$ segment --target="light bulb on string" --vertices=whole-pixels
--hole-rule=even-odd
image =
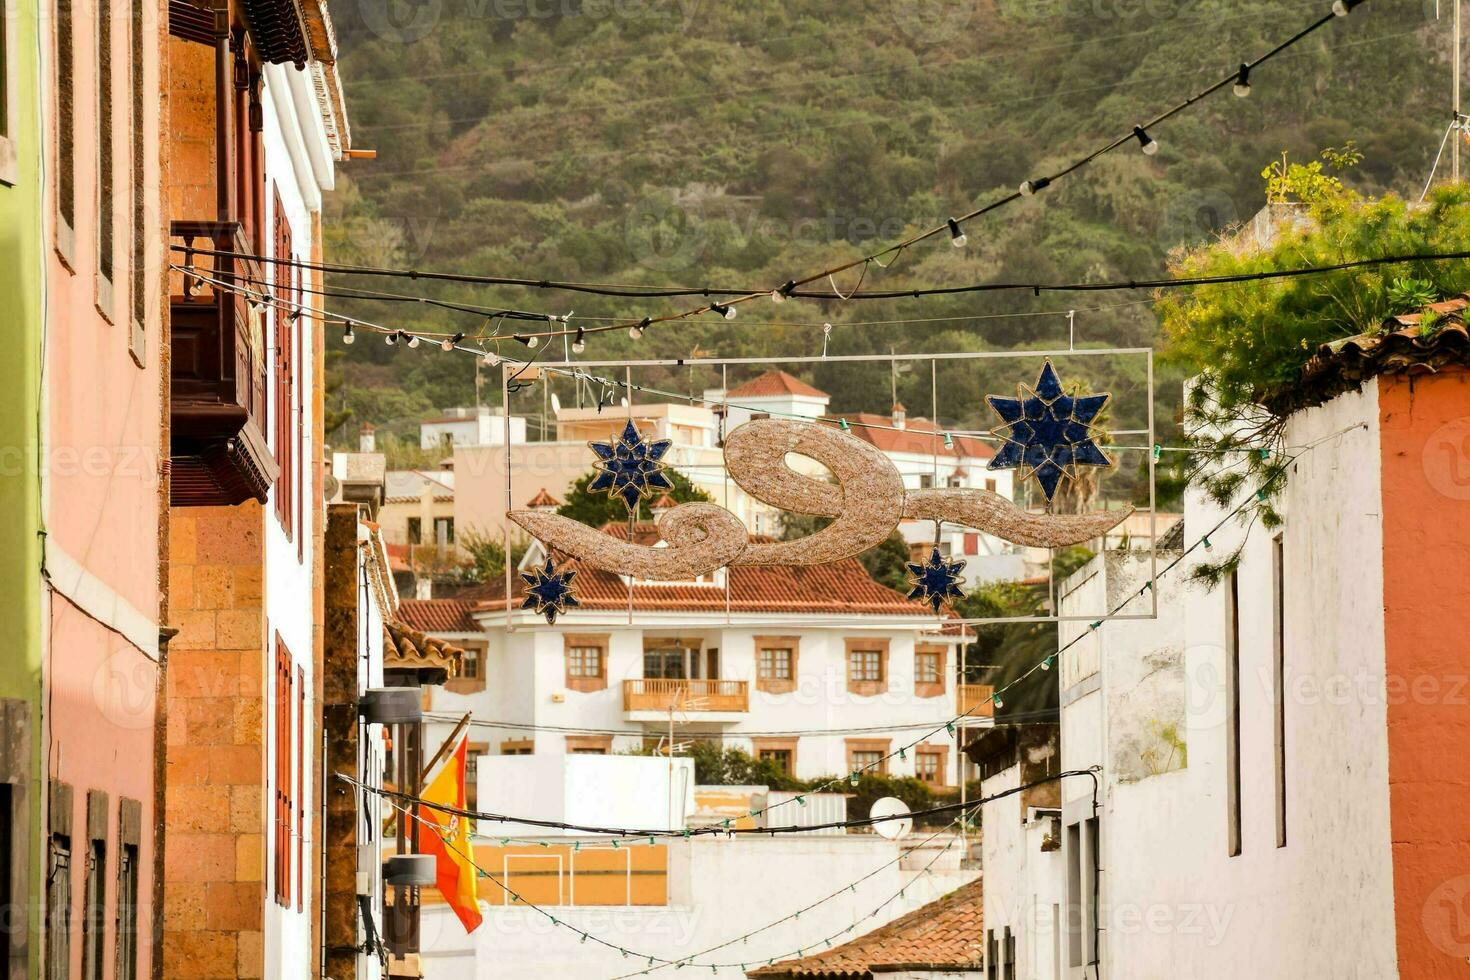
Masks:
[[[1139,143],[1142,151],[1145,155],[1150,156],[1156,155],[1159,149],[1159,144],[1140,126],[1135,126],[1132,133]]]
[[[778,304],[784,302],[788,295],[797,288],[794,280],[789,280],[777,289],[773,290],[770,295],[772,302]]]
[[[1332,13],[1338,17],[1347,17],[1351,12],[1363,0],[1335,0],[1332,6]]]
[[[512,338],[521,343],[530,349],[536,348],[539,343],[539,337],[516,334]]]
[[[640,323],[634,325],[629,328],[629,337],[635,341],[641,339],[647,327],[651,325],[651,317],[645,316]]]
[[[407,337],[407,346],[412,349],[418,347],[420,343],[420,340],[418,336],[406,333],[403,335]]]
[[[951,243],[954,248],[963,248],[967,243],[967,238],[956,219],[949,217],[946,223],[951,236]]]
[[[1240,98],[1245,98],[1249,96],[1251,92],[1251,88],[1249,80],[1250,68],[1249,64],[1241,63],[1236,80],[1233,86],[1233,91],[1236,96]]]
[[[458,344],[464,340],[465,334],[461,332],[456,334],[452,337],[446,338],[441,342],[441,349],[447,352],[453,350]]]
[[[1051,184],[1050,178],[1042,177],[1027,180],[1022,183],[1019,188],[1020,195],[1024,197],[1030,197]]]
[[[733,305],[729,305],[716,303],[712,303],[710,307],[710,311],[719,315],[728,320],[733,320],[736,316],[736,310]]]
[[[347,323],[344,327],[342,342],[345,345],[352,345],[355,341],[355,336],[351,322]]]
[[[582,353],[586,350],[585,329],[579,325],[576,331],[575,338],[571,345],[571,351],[578,354]]]
[[[391,331],[385,335],[385,343],[389,346],[397,346],[399,331]]]

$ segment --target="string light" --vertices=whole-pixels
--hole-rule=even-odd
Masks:
[[[583,327],[579,326],[576,331],[575,338],[572,343],[570,348],[573,353],[580,354],[584,352],[586,348],[585,331]]]
[[[628,333],[629,337],[635,341],[641,339],[645,331],[651,324],[651,317],[645,316],[639,323],[629,327]]]
[[[524,345],[529,349],[534,349],[539,345],[540,339],[533,335],[515,334],[512,338]]]
[[[446,337],[440,344],[442,350],[447,352],[453,350],[460,343],[464,340],[466,335],[462,332],[454,334],[452,337]]]
[[[344,327],[342,342],[345,345],[352,345],[355,341],[355,336],[352,324],[348,323]]]
[[[1159,144],[1140,126],[1133,127],[1133,134],[1139,144],[1144,154],[1150,156],[1156,155],[1159,149]]]
[[[1349,15],[1354,8],[1364,1],[1362,0],[1334,0],[1332,7],[1332,13],[1338,17],[1345,17]]]
[[[710,311],[722,317],[727,320],[732,320],[736,318],[736,306],[727,304],[713,303],[710,306]]]
[[[1241,63],[1236,80],[1233,86],[1233,91],[1236,96],[1240,98],[1247,98],[1251,93],[1251,88],[1249,80],[1250,68],[1249,64]]]
[[[393,331],[385,334],[385,343],[389,346],[396,346],[398,342],[398,331]]]
[[[797,287],[797,283],[793,280],[787,280],[783,285],[776,289],[771,291],[770,298],[773,303],[782,303]]]
[[[963,248],[967,243],[967,237],[954,217],[949,217],[946,223],[951,236],[951,243],[954,248]]]
[[[420,343],[420,340],[418,336],[410,333],[401,332],[403,336],[407,337],[407,345],[410,349],[414,349],[418,347]]]
[[[1046,188],[1051,183],[1051,179],[1044,176],[1023,181],[1019,188],[1019,193],[1024,197],[1029,197],[1034,196],[1037,192]]]

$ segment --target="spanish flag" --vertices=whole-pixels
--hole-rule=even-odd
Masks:
[[[419,815],[425,823],[421,826],[419,852],[436,856],[436,885],[445,900],[453,909],[468,932],[472,932],[483,922],[477,899],[477,869],[473,863],[469,819],[420,805]],[[423,800],[461,809],[465,809],[465,781],[467,741],[466,735],[423,793]]]

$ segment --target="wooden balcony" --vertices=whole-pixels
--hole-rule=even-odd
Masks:
[[[749,711],[749,686],[747,681],[725,680],[653,679],[632,679],[623,681],[623,703],[625,712],[644,711],[667,712],[672,707],[675,711],[688,714],[745,712]]]
[[[263,501],[279,470],[266,441],[266,310],[232,287],[259,289],[262,276],[258,262],[201,251],[252,253],[241,223],[174,221],[171,228],[171,240],[186,247],[177,260],[186,271],[171,274],[171,407],[172,504],[183,506],[234,505],[252,498]]]
[[[990,699],[994,689],[992,685],[962,684],[957,687],[957,702],[956,713],[971,718],[994,718],[994,706]]]

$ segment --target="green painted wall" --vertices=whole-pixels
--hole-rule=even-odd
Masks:
[[[0,648],[0,697],[23,699],[31,704],[32,763],[30,793],[33,867],[30,903],[30,974],[38,977],[41,948],[37,907],[42,885],[40,870],[42,763],[39,749],[41,660],[41,527],[38,446],[43,278],[41,138],[37,0],[18,0],[6,24],[12,93],[7,129],[17,148],[16,184],[0,184],[0,331],[14,355],[0,358],[0,624],[4,625],[4,641]]]

